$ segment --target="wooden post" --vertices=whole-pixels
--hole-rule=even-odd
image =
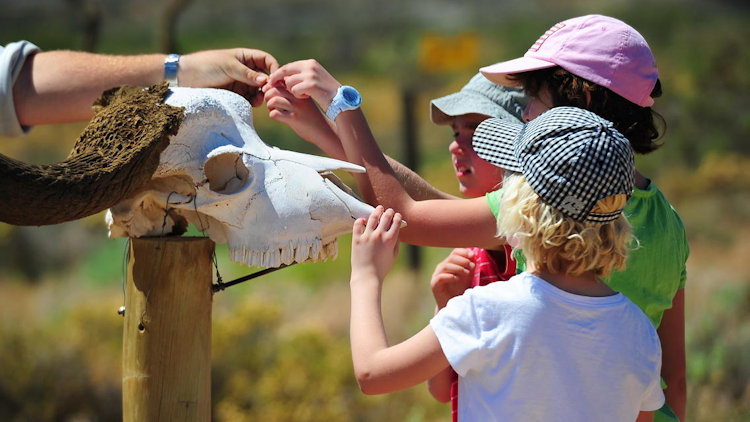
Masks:
[[[211,417],[211,352],[212,260],[214,244],[209,238],[174,237],[131,239],[127,278],[123,340],[123,422],[156,421],[209,421]]]

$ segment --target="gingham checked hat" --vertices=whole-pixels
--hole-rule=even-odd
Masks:
[[[573,107],[554,107],[525,125],[497,118],[487,119],[478,126],[473,136],[473,147],[479,156],[489,162],[509,170],[523,173],[533,190],[548,204],[574,220],[601,223],[614,221],[622,210],[604,214],[591,212],[593,208],[601,199],[617,194],[625,194],[629,198],[633,190],[634,157],[629,141],[613,127],[612,123],[589,111]]]

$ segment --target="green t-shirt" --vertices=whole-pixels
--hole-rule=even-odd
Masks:
[[[630,251],[627,267],[624,271],[612,274],[609,280],[605,280],[613,289],[622,293],[642,309],[656,328],[660,324],[664,311],[672,306],[672,301],[678,290],[684,288],[686,279],[686,266],[689,250],[686,234],[681,219],[653,182],[646,190],[635,189],[633,195],[627,203],[624,212],[633,228],[634,234],[641,244],[638,248]],[[493,215],[499,215],[500,200],[502,188],[485,195]],[[525,258],[520,251],[515,256],[518,262],[517,267],[519,272],[525,270]]]

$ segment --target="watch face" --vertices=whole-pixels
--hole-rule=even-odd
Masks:
[[[360,105],[362,99],[358,91],[352,87],[346,86],[342,91],[342,95],[347,105],[354,107],[356,107]]]

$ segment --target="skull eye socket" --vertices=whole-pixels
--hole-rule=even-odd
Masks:
[[[242,189],[248,183],[250,176],[250,172],[243,162],[241,154],[225,153],[210,158],[204,165],[204,172],[208,180],[210,190],[222,194],[232,194]]]

